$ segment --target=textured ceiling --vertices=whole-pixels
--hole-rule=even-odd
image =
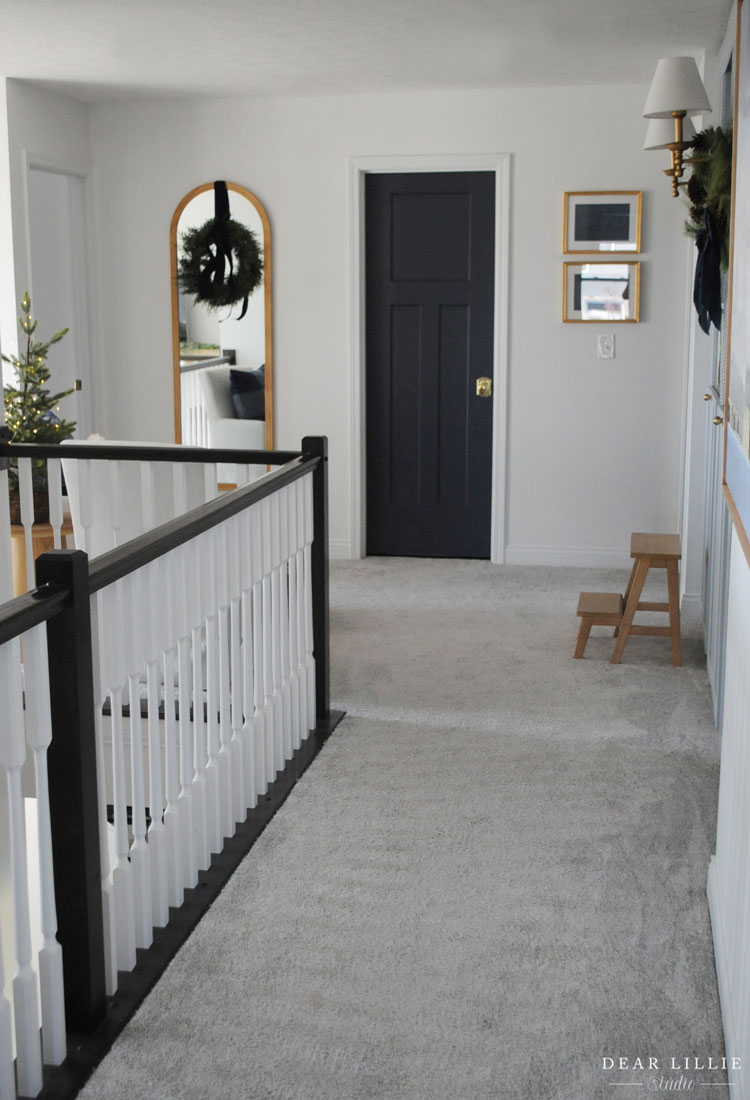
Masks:
[[[726,26],[732,0],[262,0],[14,0],[0,0],[0,74],[48,84],[89,100],[136,96],[202,94],[286,94],[597,83],[648,82],[658,57],[718,48]]]

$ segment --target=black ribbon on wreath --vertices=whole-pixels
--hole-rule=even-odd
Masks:
[[[214,186],[215,207],[213,224],[208,239],[210,257],[203,266],[200,273],[198,286],[199,298],[210,301],[214,298],[214,292],[225,286],[231,290],[237,282],[234,267],[234,256],[230,234],[230,212],[227,186],[225,181],[215,181]],[[248,308],[249,296],[245,294],[238,321],[244,317]]]
[[[721,327],[721,292],[720,245],[716,239],[710,211],[706,209],[704,217],[704,228],[696,235],[696,245],[699,251],[695,274],[693,299],[701,329],[708,335],[712,322],[718,331]]]

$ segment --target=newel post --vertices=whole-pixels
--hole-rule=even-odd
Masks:
[[[52,708],[52,737],[48,752],[50,808],[58,935],[62,947],[67,1025],[70,1031],[90,1032],[103,1020],[106,1004],[103,921],[91,635],[90,602],[87,555],[79,550],[55,550],[42,554],[36,564],[36,585],[49,583],[71,591],[71,605],[48,623],[49,683]]]
[[[313,507],[314,535],[311,551],[313,630],[313,648],[316,672],[316,715],[319,720],[328,720],[330,716],[329,597],[328,492],[328,465],[327,436],[317,437],[304,437],[302,441],[302,452],[305,457],[318,457],[320,461],[313,472]]]

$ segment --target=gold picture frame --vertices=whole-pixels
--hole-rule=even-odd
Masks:
[[[613,259],[609,261],[564,262],[563,267],[563,321],[570,323],[591,323],[608,325],[612,323],[635,323],[639,321],[640,285],[640,261],[622,261]]]
[[[618,253],[641,253],[642,191],[596,191],[592,192],[565,192],[564,208],[563,250],[565,254]]]

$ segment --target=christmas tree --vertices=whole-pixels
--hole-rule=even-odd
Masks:
[[[33,443],[42,444],[57,443],[72,435],[76,427],[75,422],[60,418],[58,402],[75,390],[71,389],[52,394],[47,387],[51,376],[47,361],[50,348],[66,335],[68,328],[58,331],[45,343],[33,339],[38,322],[31,317],[31,301],[28,292],[22,298],[19,325],[25,338],[25,347],[20,357],[2,355],[2,359],[13,367],[16,373],[16,385],[3,386],[5,422],[10,431],[10,442],[15,443]],[[42,459],[32,462],[33,490],[43,490],[47,487],[46,461]],[[18,476],[12,461],[8,479],[12,491],[18,488]]]

